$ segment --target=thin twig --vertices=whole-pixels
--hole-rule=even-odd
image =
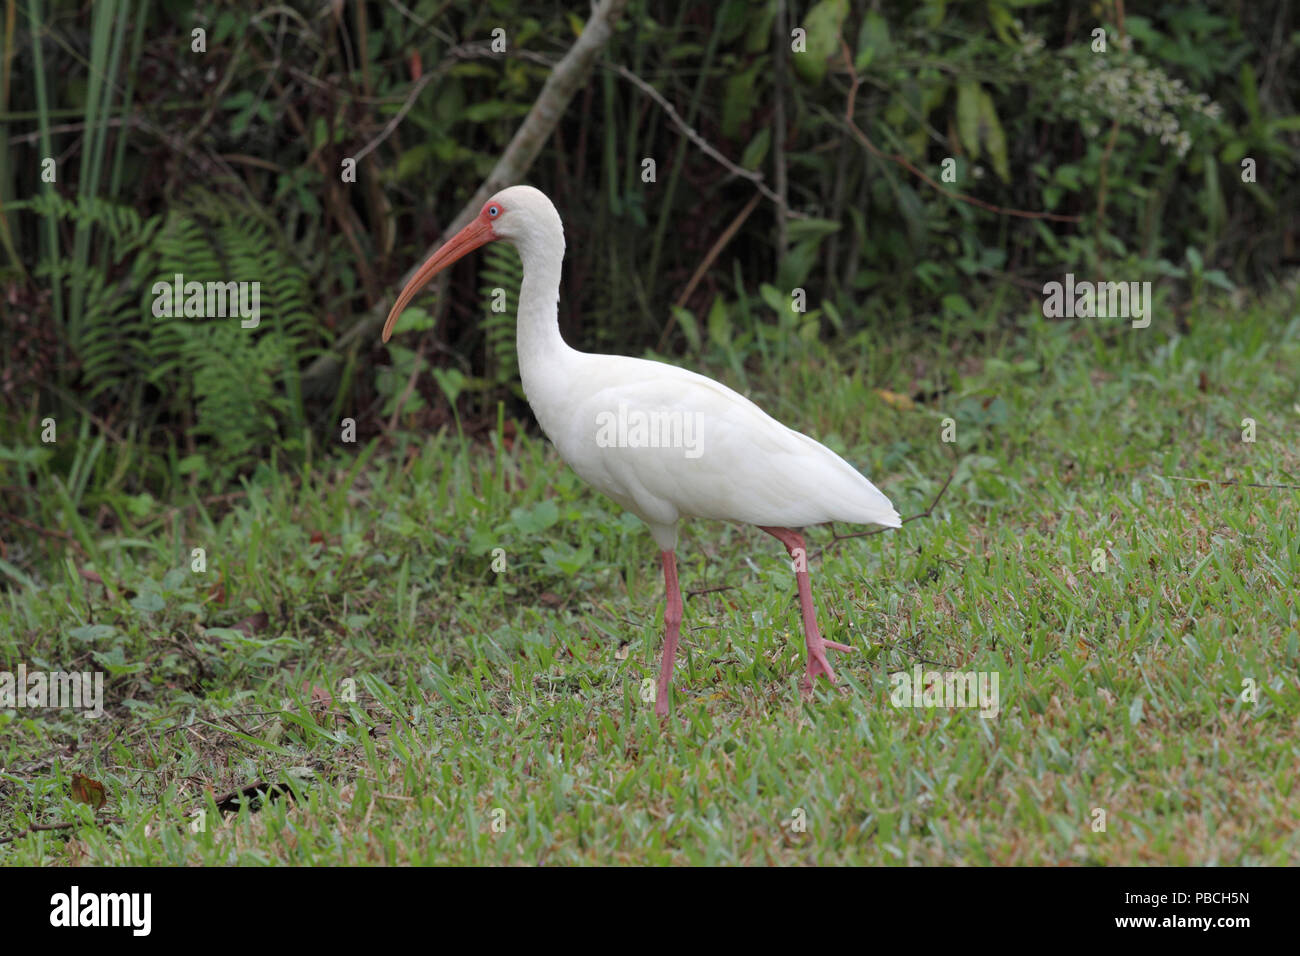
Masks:
[[[892,646],[886,645],[880,645],[891,650],[901,651],[910,656],[919,663],[930,664],[947,668],[950,670],[957,670],[960,666],[924,657],[906,647],[898,644]],[[914,635],[918,637],[921,635]]]
[[[5,837],[0,837],[0,844],[6,844],[33,833],[58,831],[76,828],[84,825],[81,821],[71,823],[45,824],[33,824],[25,829]],[[114,817],[95,821],[95,825],[100,826],[125,824],[126,821],[120,818]]]
[[[930,517],[949,487],[960,465],[960,461],[954,465],[943,485],[930,504],[924,511],[910,516],[901,520],[900,526],[921,518]],[[879,527],[860,532],[843,535],[836,533],[832,522],[830,526],[833,540],[809,557],[818,556],[841,541],[875,535],[892,529],[888,527]]]
[[[3,517],[43,535],[51,537],[57,537],[67,541],[85,558],[86,552],[78,539],[70,533],[60,529],[46,528],[36,523],[15,514],[3,512]]]
[[[689,590],[685,593],[687,598],[698,596],[729,590],[736,589],[737,586],[721,585],[701,589]]]
[[[1271,489],[1300,490],[1300,485],[1293,484],[1242,482],[1232,480],[1224,481],[1206,478],[1162,475],[1160,477],[1168,479],[1196,483],[1200,483],[1224,486],[1235,486]]]
[[[124,126],[134,127],[139,125],[137,116],[103,118],[95,123],[93,128],[98,129]],[[92,127],[84,122],[76,122],[50,126],[48,132],[52,135],[73,132],[82,132]],[[15,145],[38,142],[43,134],[39,131],[18,135],[10,138],[10,143]]]
[[[714,243],[698,266],[685,288],[674,303],[674,307],[683,307],[698,284],[721,252],[731,240],[755,208],[760,197],[756,193]],[[663,351],[668,337],[676,323],[676,313],[671,311],[657,346],[657,351]]]
[[[756,207],[759,197],[755,194],[714,243],[695,271],[687,285],[674,303],[678,307],[684,306],[703,276]]]
[[[184,511],[190,511],[202,505],[215,504],[223,502],[238,500],[247,496],[247,490],[238,491],[206,496],[198,499],[186,505],[174,506],[165,511],[159,516],[162,521],[170,520],[176,515]]]
[[[485,180],[444,231],[435,245],[430,246],[403,276],[398,285],[404,285],[418,270],[420,264],[478,213],[485,200],[501,189],[521,181],[551,135],[577,89],[586,82],[601,50],[606,46],[622,16],[627,0],[599,0],[576,41],[555,65],[534,102]],[[388,309],[388,298],[372,294],[370,311],[333,342],[329,350],[317,357],[302,376],[305,388],[318,388],[324,380],[336,374],[342,360],[339,353],[357,341],[376,334],[383,325]],[[440,303],[448,297],[439,294]]]
[[[876,147],[867,135],[853,121],[853,112],[856,95],[861,81],[853,67],[852,60],[847,43],[841,40],[841,45],[846,61],[846,68],[851,82],[843,121],[849,130],[872,154],[901,166],[937,191],[952,198],[998,214],[1030,219],[1043,219],[1062,222],[1080,222],[1082,217],[1050,213],[1029,211],[999,206],[966,194],[946,188],[917,167],[903,155],[886,153]]]
[[[398,126],[412,107],[419,94],[429,82],[440,75],[442,71],[435,69],[424,75],[420,80],[415,83],[402,106],[385,126],[378,136],[373,139],[351,157],[359,164],[362,159],[386,140]]]
[[[260,158],[244,154],[232,153],[225,154],[219,154],[219,158],[229,162],[236,162],[278,173],[285,173],[285,168],[273,162]]]
[[[782,203],[781,197],[765,184],[763,175],[737,165],[710,144],[695,130],[685,123],[670,102],[651,85],[621,64],[605,67],[611,69],[640,89],[663,109],[670,119],[699,149],[734,175],[750,181],[767,198],[780,208]],[[794,211],[786,211],[787,218],[806,219],[806,214]]]

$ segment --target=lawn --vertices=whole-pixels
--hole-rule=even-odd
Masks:
[[[643,689],[657,671],[664,594],[654,542],[637,520],[585,487],[529,423],[498,427],[488,441],[401,431],[380,442],[331,447],[304,470],[262,466],[229,494],[162,501],[121,495],[121,506],[89,513],[82,500],[91,468],[122,481],[133,453],[77,424],[63,424],[58,441],[78,442],[78,468],[57,475],[36,447],[6,463],[10,485],[32,470],[63,561],[50,564],[30,529],[14,528],[0,571],[0,668],[103,672],[104,716],[22,707],[0,713],[0,862],[12,864],[460,863],[1287,864],[1300,858],[1299,680],[1300,324],[1295,283],[1266,297],[1170,310],[1141,330],[1115,320],[1047,320],[1030,300],[1020,313],[910,331],[866,332],[832,346],[791,334],[707,345],[685,363],[747,393],[777,417],[842,452],[888,494],[904,517],[924,513],[951,475],[933,513],[872,537],[834,541],[828,528],[811,531],[813,589],[825,635],[858,649],[834,659],[842,684],[799,695],[804,656],[794,578],[781,545],[752,527],[686,523],[678,552],[687,605],[671,717],[661,725]],[[916,668],[997,676],[998,710],[894,705],[891,675]]]

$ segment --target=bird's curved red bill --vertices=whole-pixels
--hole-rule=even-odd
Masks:
[[[383,327],[382,340],[387,342],[401,313],[418,292],[438,273],[474,250],[495,239],[490,222],[480,216],[467,225],[434,253],[420,268],[405,285],[390,312]]]

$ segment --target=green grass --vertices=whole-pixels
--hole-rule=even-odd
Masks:
[[[679,552],[684,589],[729,588],[689,597],[672,716],[662,727],[640,689],[656,673],[663,591],[653,542],[638,522],[586,488],[538,437],[467,448],[456,436],[399,435],[389,448],[342,448],[302,476],[261,468],[238,495],[214,503],[188,498],[86,517],[83,475],[41,474],[48,522],[80,543],[52,566],[30,540],[0,564],[0,667],[105,670],[107,714],[97,722],[60,710],[0,712],[0,839],[0,862],[33,864],[434,863],[1289,863],[1299,858],[1299,491],[1174,481],[1170,476],[1300,484],[1300,322],[1292,291],[1262,303],[1191,313],[1186,336],[1098,321],[1054,323],[1030,315],[982,334],[866,336],[831,349],[785,340],[770,378],[711,352],[690,363],[745,389],[777,416],[848,454],[909,516],[924,510],[956,463],[956,476],[935,513],[887,534],[835,543],[811,563],[822,630],[860,650],[834,659],[845,687],[800,699],[803,651],[793,577],[781,545],[756,530],[705,522],[685,525]],[[891,705],[889,675],[922,660],[999,675],[1000,714]],[[211,797],[257,782],[289,782],[297,795],[223,813]],[[98,811],[71,798],[74,773],[102,782],[107,803]],[[891,406],[875,389],[928,396],[910,409]],[[946,416],[955,419],[957,442],[939,441]],[[196,547],[206,548],[207,572],[189,569]],[[1244,417],[1257,421],[1257,441],[1241,441]],[[192,833],[187,816],[202,808],[207,825]],[[1241,700],[1245,680],[1258,686],[1257,702]],[[93,442],[69,426],[62,441]]]

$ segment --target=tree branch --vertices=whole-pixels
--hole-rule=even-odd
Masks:
[[[819,556],[841,541],[846,540],[876,535],[892,529],[887,527],[879,527],[860,532],[843,535],[836,533],[832,522],[831,526],[832,540],[814,553],[809,555],[809,559]],[[949,487],[954,478],[960,463],[960,459],[952,468],[945,482],[927,508],[923,511],[902,519],[900,525],[922,518],[930,517]]]
[[[851,134],[874,155],[903,167],[935,190],[949,197],[997,214],[1029,219],[1042,219],[1054,221],[1078,223],[1082,217],[1068,215],[1029,211],[999,206],[966,194],[951,190],[937,182],[901,154],[888,154],[879,149],[853,120],[853,112],[857,91],[861,81],[857,75],[847,43],[841,40],[841,46],[851,84],[842,121]]]
[[[519,182],[525,175],[558,123],[577,89],[587,80],[598,56],[610,40],[615,24],[623,13],[628,0],[600,0],[578,39],[552,70],[536,100],[487,178],[434,244],[415,260],[397,285],[403,286],[432,253],[475,216],[486,199],[501,189]],[[341,362],[340,352],[356,341],[377,335],[387,314],[390,302],[381,300],[334,343],[333,348],[316,359],[303,375],[304,389],[315,390],[323,382],[337,376]]]

